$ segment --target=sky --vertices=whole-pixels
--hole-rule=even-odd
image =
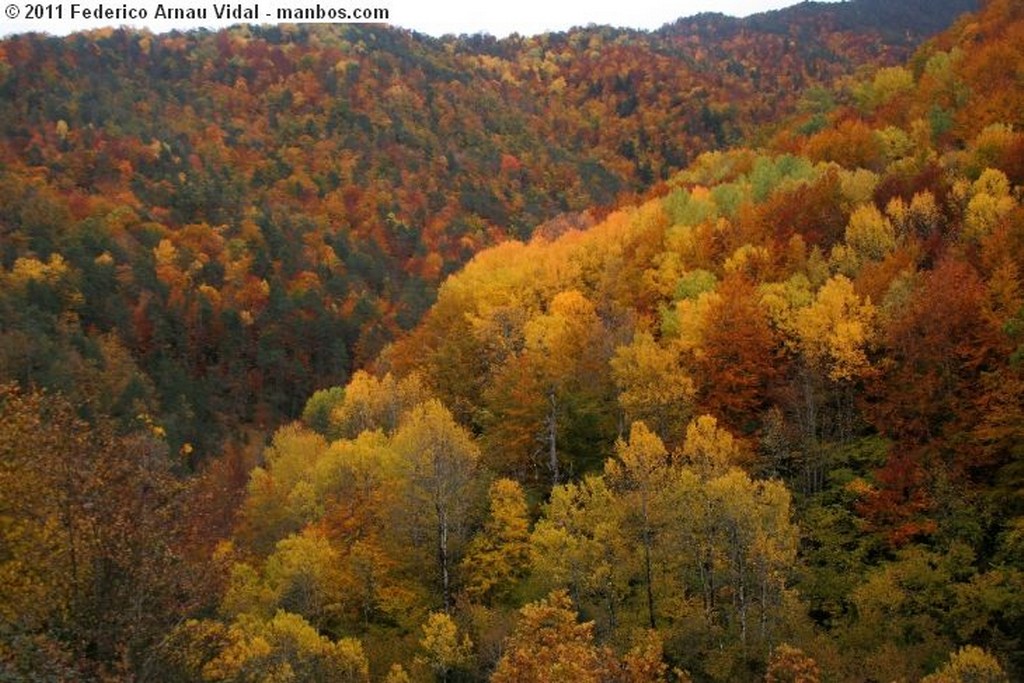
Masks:
[[[279,23],[278,10],[299,7],[307,10],[356,9],[385,8],[390,16],[386,23],[431,35],[487,33],[501,38],[515,32],[523,36],[595,24],[644,29],[654,29],[679,18],[710,11],[741,17],[794,4],[796,0],[620,0],[561,1],[543,0],[482,0],[472,3],[443,0],[84,0],[83,0],[0,0],[5,9],[0,18],[0,37],[29,31],[61,35],[94,28],[125,26],[145,27],[155,32],[202,27],[217,28],[239,23]],[[189,10],[207,15],[199,20],[156,19],[160,6],[167,10]],[[249,17],[217,19],[217,9],[223,5],[246,11]],[[97,13],[107,13],[109,18],[93,18]]]

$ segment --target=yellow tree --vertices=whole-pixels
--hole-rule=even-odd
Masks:
[[[808,656],[801,649],[782,643],[773,651],[765,678],[765,683],[821,683],[820,670],[815,660]]]
[[[354,438],[364,431],[380,429],[389,435],[395,432],[404,413],[430,397],[417,375],[411,375],[400,380],[388,373],[381,379],[361,370],[355,373],[344,391],[342,400],[333,408],[329,418],[330,432],[344,438]]]
[[[738,641],[744,643],[768,643],[775,624],[782,616],[786,571],[796,561],[796,529],[791,520],[791,501],[789,493],[781,482],[753,480],[736,465],[742,457],[740,444],[710,416],[702,416],[689,425],[686,442],[680,452],[680,466],[675,469],[667,498],[673,517],[667,542],[670,546],[676,572],[683,578],[681,591],[691,586],[702,599],[707,628],[731,627]]]
[[[515,580],[523,576],[528,568],[530,558],[528,509],[524,492],[519,483],[509,479],[497,479],[490,487],[490,515],[481,532],[473,539],[468,548],[462,566],[465,577],[465,593],[472,600],[487,602],[493,598],[500,598],[508,592]]]
[[[967,205],[964,217],[964,233],[968,238],[979,241],[992,232],[1000,220],[1016,207],[1017,203],[1011,194],[1010,182],[1003,172],[995,169],[985,169],[980,176],[971,186],[971,197]]]
[[[846,230],[845,237],[846,243],[851,250],[856,261],[854,269],[864,262],[881,260],[896,248],[896,233],[892,222],[877,209],[874,204],[867,203],[859,206],[852,212]]]
[[[399,504],[397,521],[415,546],[429,545],[434,548],[442,602],[445,612],[451,611],[452,602],[453,569],[457,564],[480,503],[479,478],[479,449],[468,432],[456,423],[452,415],[439,401],[431,400],[416,407],[406,415],[394,437],[393,449],[399,455],[404,499]]]
[[[426,622],[422,626],[423,636],[419,643],[424,655],[418,659],[428,666],[438,681],[448,681],[450,672],[463,667],[471,660],[473,644],[468,635],[459,636],[457,625],[449,614],[434,612],[429,615]]]
[[[265,465],[252,469],[241,511],[240,537],[253,549],[262,554],[270,553],[277,541],[299,530],[316,516],[309,495],[309,474],[327,451],[327,443],[321,435],[297,424],[283,426],[275,433],[270,446],[264,452]]]
[[[868,355],[877,337],[876,326],[877,311],[874,305],[857,294],[851,281],[843,275],[837,275],[825,282],[811,303],[796,312],[792,323],[802,364],[800,388],[803,393],[803,409],[798,416],[805,436],[805,488],[812,492],[820,489],[824,482],[825,472],[820,442],[828,437],[842,441],[852,436],[854,420],[854,391],[858,383],[870,376],[872,369]]]
[[[701,415],[689,423],[686,430],[686,437],[680,452],[682,461],[694,470],[704,481],[722,475],[731,467],[739,465],[743,457],[743,451],[741,445],[728,430],[720,427],[716,418],[709,415]]]
[[[712,539],[712,569],[717,575],[714,582],[728,598],[728,620],[743,646],[755,641],[767,643],[774,624],[781,615],[786,572],[796,559],[797,531],[791,520],[791,498],[783,483],[776,481],[753,481],[744,471],[735,468],[708,482],[703,492],[714,515],[705,531]],[[751,615],[757,617],[756,628],[752,628]]]
[[[300,534],[291,536],[278,542],[275,551],[268,559],[264,570],[267,586],[274,596],[276,606],[299,615],[321,630],[337,617],[341,596],[340,554],[321,531],[315,527],[308,527]]]
[[[600,450],[601,438],[610,431],[609,401],[613,391],[607,379],[606,363],[610,353],[607,335],[593,303],[576,289],[555,294],[545,313],[535,316],[525,324],[523,350],[498,371],[487,394],[488,404],[495,417],[491,420],[493,442],[505,448],[512,444],[521,451],[526,451],[529,459],[543,462],[552,483],[557,485],[562,479],[563,460],[567,457],[591,457]]]
[[[629,535],[629,542],[638,542],[643,552],[643,579],[645,587],[648,624],[651,629],[657,628],[653,567],[655,550],[663,546],[661,537],[667,526],[664,493],[669,483],[670,464],[667,450],[661,440],[647,428],[643,422],[636,422],[632,425],[628,442],[620,439],[616,444],[616,458],[606,461],[605,476],[611,487],[618,495],[618,509],[622,510],[624,531]]]
[[[1009,678],[997,659],[989,653],[981,648],[969,645],[962,648],[952,655],[947,663],[936,672],[923,678],[921,683],[1008,683]]]
[[[674,441],[681,426],[687,422],[691,411],[695,392],[694,383],[679,365],[677,352],[661,347],[649,332],[637,331],[630,344],[619,346],[610,362],[612,373],[618,392],[618,401],[628,422],[643,422],[659,436],[670,443]]]
[[[554,488],[541,520],[537,523],[531,536],[532,563],[535,574],[545,585],[555,589],[568,588],[575,605],[603,613],[602,628],[615,628],[621,604],[626,596],[633,566],[631,548],[623,547],[625,540],[619,529],[618,516],[619,504],[602,476],[589,476],[579,483],[569,483]]]
[[[850,381],[864,376],[869,369],[867,350],[873,338],[876,311],[870,301],[864,301],[854,290],[852,281],[840,275],[832,278],[821,287],[813,303],[798,312],[796,318],[796,329],[803,354],[811,365],[833,381]]]
[[[715,417],[704,415],[693,420],[687,427],[686,438],[680,452],[680,462],[685,466],[676,473],[671,492],[671,504],[678,514],[683,514],[686,523],[673,527],[679,547],[684,550],[678,558],[682,565],[695,567],[698,578],[698,588],[703,599],[705,616],[710,622],[714,617],[718,595],[716,566],[715,562],[719,521],[718,501],[709,494],[708,482],[725,474],[737,463],[741,452],[738,443],[728,431],[719,427]]]
[[[208,661],[192,662],[193,675],[199,674],[202,680],[223,683],[309,681],[313,683],[369,683],[369,665],[360,641],[347,638],[334,642],[321,635],[300,616],[279,610],[269,621],[250,616],[242,616],[228,628],[223,645]],[[190,622],[186,624],[203,635],[202,622]]]

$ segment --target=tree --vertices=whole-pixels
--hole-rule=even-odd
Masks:
[[[656,630],[644,630],[637,635],[631,648],[622,657],[620,667],[615,679],[624,683],[667,683],[668,665],[664,662],[662,638]],[[689,679],[684,673],[675,670],[676,678],[682,683],[687,683]]]
[[[592,302],[577,289],[558,293],[551,301],[546,312],[529,320],[524,327],[524,347],[522,353],[512,359],[496,374],[488,395],[488,405],[495,413],[490,437],[507,448],[509,444],[530,454],[529,460],[541,460],[553,485],[563,479],[563,463],[568,455],[571,464],[587,464],[584,458],[594,459],[595,452],[600,453],[602,437],[612,429],[608,407],[613,392],[605,368],[610,351],[605,330]]]
[[[774,649],[768,667],[765,678],[765,683],[820,683],[821,677],[819,667],[815,661],[798,648],[783,643]]]
[[[677,355],[673,350],[661,347],[649,332],[637,330],[630,344],[618,347],[610,362],[612,376],[619,391],[618,402],[623,411],[627,423],[642,422],[650,427],[659,437],[672,443],[677,440],[682,426],[689,419],[695,392],[694,383],[679,365]]]
[[[596,409],[593,402],[601,397],[595,393],[594,381],[602,376],[599,369],[604,359],[603,330],[592,303],[579,291],[572,290],[556,294],[549,307],[548,313],[533,319],[526,325],[525,338],[527,361],[534,369],[539,384],[537,388],[543,395],[547,403],[545,422],[547,453],[547,464],[553,485],[558,484],[561,478],[559,447],[559,423],[565,424],[568,410],[584,412]]]
[[[342,435],[331,425],[331,417],[335,409],[344,401],[345,391],[343,387],[332,387],[328,389],[319,390],[313,393],[307,401],[302,413],[302,419],[305,425],[329,440],[334,440]]]
[[[241,511],[241,530],[239,535],[253,549],[261,554],[268,554],[279,540],[298,531],[317,516],[315,501],[309,480],[309,474],[326,454],[328,446],[323,436],[296,423],[277,429],[269,447],[264,452],[264,466],[254,468],[250,474]]]
[[[329,419],[330,431],[339,437],[353,439],[364,431],[379,429],[390,435],[396,431],[405,413],[428,398],[427,392],[416,374],[398,380],[388,372],[383,378],[377,378],[364,371],[357,371],[344,390],[343,398],[331,410]]]
[[[955,604],[957,587],[972,571],[973,552],[965,545],[957,543],[945,554],[937,553],[920,546],[911,545],[899,551],[895,560],[883,563],[869,573],[865,580],[852,591],[850,597],[854,617],[840,634],[849,672],[871,677],[898,675],[902,678],[919,679],[930,665],[950,649],[952,632],[943,626]]]
[[[728,430],[719,427],[717,419],[709,415],[701,415],[690,422],[686,430],[686,438],[680,451],[682,462],[686,464],[704,480],[708,480],[724,474],[729,468],[739,465],[743,456],[741,445]]]
[[[547,683],[551,681],[572,681],[582,683],[597,683],[607,676],[606,654],[594,644],[593,622],[579,624],[568,595],[563,591],[553,593],[543,600],[529,604],[521,609],[519,619],[508,641],[505,653],[499,661],[492,679],[493,683]]]
[[[491,484],[489,496],[490,504],[490,515],[483,528],[468,546],[462,565],[465,578],[465,593],[470,599],[485,602],[504,597],[514,585],[515,581],[523,576],[528,568],[530,559],[528,510],[524,492],[519,483],[508,479],[499,479]]]
[[[431,400],[417,406],[406,415],[394,437],[393,446],[401,461],[404,498],[399,511],[401,525],[409,534],[409,540],[418,545],[428,542],[434,549],[442,606],[447,613],[452,609],[453,580],[452,571],[464,549],[479,503],[479,450],[469,434],[455,422],[450,412],[439,401]]]
[[[783,607],[787,571],[794,563],[796,556],[797,530],[791,519],[791,496],[782,483],[775,481],[753,481],[742,471],[734,468],[707,483],[700,495],[704,509],[710,513],[699,518],[700,532],[709,544],[704,560],[704,590],[711,598],[710,605],[722,611],[728,625],[743,645],[758,643],[764,646],[770,643],[775,626],[785,619]]]
[[[904,305],[888,318],[881,334],[886,359],[880,364],[881,374],[871,386],[873,396],[871,418],[881,432],[908,443],[928,443],[940,438],[947,429],[976,424],[980,418],[972,406],[982,385],[980,378],[1006,354],[1006,339],[990,310],[988,288],[971,263],[947,257],[917,280]]]
[[[473,645],[468,635],[463,635],[460,640],[456,623],[448,614],[435,612],[429,615],[426,622],[422,626],[423,636],[420,641],[420,647],[425,653],[422,660],[434,674],[437,680],[447,682],[452,671],[464,667],[471,658]]]
[[[979,178],[972,184],[971,193],[964,216],[964,235],[972,240],[979,241],[991,233],[1000,221],[1016,207],[1017,203],[1011,195],[1009,181],[1002,171],[988,168],[984,170]]]
[[[866,353],[868,346],[873,340],[875,309],[870,301],[865,302],[855,293],[852,282],[843,276],[834,276],[820,289],[811,305],[798,312],[795,322],[802,352],[810,365],[833,381],[850,381],[864,376],[870,367]]]
[[[716,295],[705,311],[700,345],[695,351],[702,409],[718,416],[729,424],[741,429],[751,429],[754,416],[764,411],[777,376],[781,374],[782,359],[779,344],[771,328],[766,310],[760,303],[754,285],[743,276],[734,275],[725,279],[716,290]]]
[[[589,613],[601,614],[601,631],[611,631],[617,626],[624,598],[629,594],[628,585],[635,575],[635,556],[631,547],[623,547],[625,539],[617,527],[622,508],[603,477],[590,475],[577,484],[572,482],[553,488],[549,501],[531,536],[532,562],[535,575],[551,590],[567,589],[577,609],[587,609]]]
[[[797,530],[791,519],[791,497],[785,486],[779,481],[755,481],[734,465],[740,449],[729,433],[717,427],[715,419],[704,416],[691,423],[678,466],[674,471],[665,505],[672,517],[667,529],[665,552],[678,583],[673,591],[698,596],[703,622],[697,633],[711,648],[716,640],[711,634],[729,633],[742,646],[766,650],[780,625],[789,619],[786,588],[787,574],[796,559]]]
[[[106,420],[90,425],[78,418],[73,407],[60,396],[0,386],[0,539],[5,549],[0,560],[0,639],[19,638],[61,642],[83,660],[98,668],[123,668],[142,677],[152,676],[162,635],[205,599],[198,565],[187,555],[190,490],[171,473],[171,463],[158,426],[144,421],[131,433],[118,434]]]
[[[340,555],[321,531],[314,527],[306,527],[301,534],[290,536],[278,542],[273,553],[267,560],[264,571],[267,585],[275,597],[275,603],[280,608],[303,617],[314,627],[322,630],[337,619],[340,603]]]
[[[619,504],[626,513],[623,520],[630,536],[630,541],[638,541],[643,550],[643,572],[649,628],[653,629],[657,627],[653,568],[655,548],[663,545],[662,535],[665,531],[664,491],[669,484],[670,464],[667,451],[659,438],[648,430],[644,422],[636,422],[631,426],[629,442],[619,440],[616,444],[617,459],[609,459],[606,464],[605,477],[619,497]]]
[[[938,671],[923,678],[921,683],[1006,683],[1010,680],[996,658],[983,649],[976,646],[967,645],[951,655],[948,662]]]
[[[301,617],[284,611],[279,611],[267,621],[251,616],[242,616],[228,627],[223,645],[213,658],[199,664],[199,672],[203,681],[240,683],[250,681],[284,682],[289,681],[308,681],[318,683],[369,683],[369,665],[360,641],[345,638],[334,642],[321,635]]]
[[[895,229],[891,222],[872,204],[863,204],[853,211],[846,229],[846,243],[853,251],[860,262],[881,260],[895,249],[896,243]]]
[[[877,311],[872,303],[858,295],[851,281],[843,275],[835,275],[823,284],[810,304],[797,310],[791,320],[800,362],[798,387],[800,403],[796,410],[797,420],[803,433],[804,491],[817,492],[824,486],[826,473],[825,454],[822,443],[829,441],[847,442],[854,434],[857,415],[854,399],[858,388],[875,373],[868,356],[877,341],[876,325]]]

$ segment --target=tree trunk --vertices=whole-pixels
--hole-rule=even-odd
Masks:
[[[560,480],[560,476],[557,449],[557,402],[554,388],[550,388],[548,392],[549,409],[547,419],[547,438],[549,450],[549,468],[552,479],[552,486],[557,486]]]
[[[656,628],[655,610],[652,581],[652,564],[651,553],[653,541],[646,498],[643,502],[643,513],[644,521],[643,538],[647,603],[649,619],[649,625],[652,630]]]
[[[649,625],[651,629],[656,629],[655,609],[652,582],[652,569],[651,556],[650,539],[646,537],[644,546],[645,554],[645,567],[646,581],[647,603],[649,615]]]
[[[439,567],[441,571],[442,585],[443,608],[446,614],[451,614],[450,581],[448,547],[448,530],[447,513],[442,507],[437,507],[438,521],[438,555]]]

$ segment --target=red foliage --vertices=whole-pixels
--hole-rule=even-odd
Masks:
[[[726,278],[716,291],[721,296],[711,306],[707,313],[703,348],[697,362],[701,388],[701,401],[704,411],[720,417],[733,428],[749,431],[758,415],[767,407],[773,385],[783,373],[780,360],[780,345],[758,300],[755,286],[741,275]]]
[[[777,244],[788,244],[793,234],[800,234],[806,244],[818,245],[824,252],[843,238],[848,217],[842,208],[840,180],[837,173],[829,172],[812,184],[798,187],[787,191],[776,191],[759,208],[760,219],[766,226],[766,234],[773,234]]]
[[[890,453],[887,464],[874,474],[879,487],[866,493],[857,506],[857,511],[866,521],[870,531],[882,532],[891,547],[900,547],[914,540],[933,534],[937,528],[936,521],[928,516],[935,511],[935,502],[928,489],[928,470],[922,459],[923,451],[913,452],[898,450]]]
[[[993,368],[1008,352],[999,324],[988,312],[987,287],[971,264],[946,257],[932,271],[923,275],[910,300],[887,324],[883,331],[884,355],[879,365],[883,371],[871,391],[872,397],[867,413],[879,432],[907,443],[925,443],[941,437],[950,425],[968,425],[976,421],[972,405],[979,390],[979,380],[984,372]]]

